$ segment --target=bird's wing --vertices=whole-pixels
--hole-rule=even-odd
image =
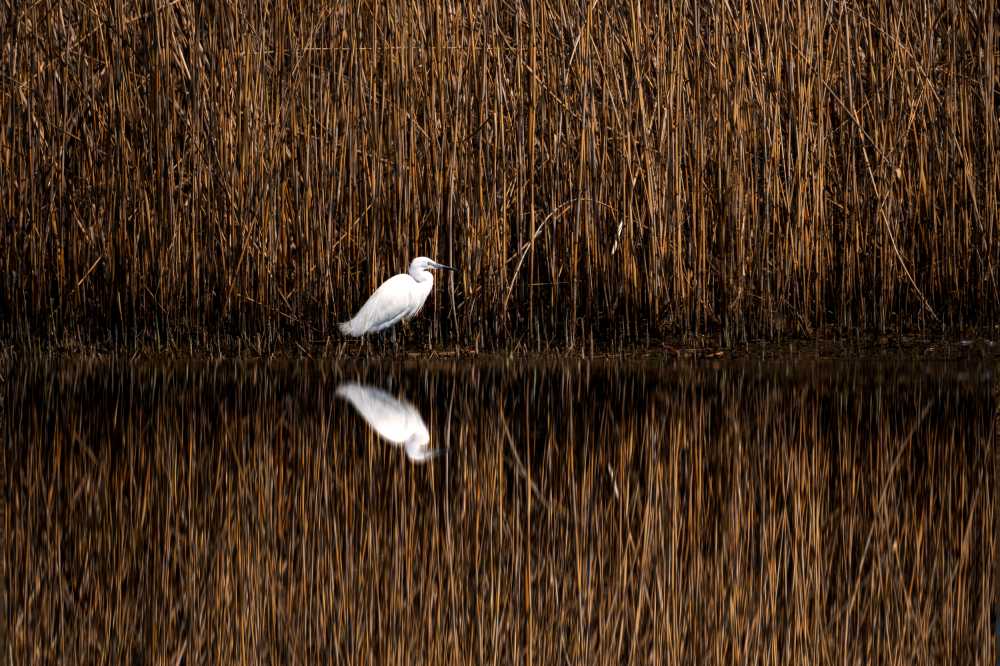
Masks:
[[[414,286],[410,290],[410,298],[408,311],[405,316],[409,319],[418,314],[423,307],[433,287],[433,281],[421,283],[414,282]]]
[[[407,314],[412,306],[410,293],[415,282],[409,275],[399,274],[383,282],[369,298],[350,322],[352,329],[356,331],[369,332],[377,332],[394,324]]]

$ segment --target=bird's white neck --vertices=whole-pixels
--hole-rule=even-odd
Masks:
[[[431,272],[423,269],[409,269],[409,275],[418,283],[429,283],[433,286],[433,276]]]

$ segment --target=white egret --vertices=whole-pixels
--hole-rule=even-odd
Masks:
[[[396,445],[402,445],[410,462],[420,463],[437,456],[443,451],[429,448],[430,435],[425,423],[417,410],[411,403],[395,398],[383,390],[370,386],[350,382],[339,385],[335,394],[349,401],[374,430],[384,439]]]
[[[433,287],[434,280],[430,270],[440,269],[454,271],[452,267],[441,264],[426,257],[418,257],[410,263],[408,273],[395,275],[381,284],[350,321],[339,323],[339,329],[343,334],[357,337],[369,333],[377,332],[390,327],[402,320],[411,318],[420,311]]]

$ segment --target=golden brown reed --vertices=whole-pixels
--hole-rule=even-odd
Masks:
[[[5,338],[205,345],[207,336],[232,335],[266,346],[330,335],[378,283],[422,253],[462,267],[452,290],[439,290],[418,336],[433,345],[451,341],[477,347],[599,344],[709,331],[731,340],[792,334],[986,327],[998,323],[1000,252],[997,89],[999,44],[996,0],[850,3],[763,0],[661,4],[549,2],[203,3],[182,0],[163,4],[30,2],[8,5],[0,51],[0,327]]]
[[[998,601],[998,454],[990,391],[979,381],[866,365],[842,369],[686,368],[623,374],[601,366],[544,370],[342,371],[336,368],[209,365],[161,369],[106,365],[14,370],[0,389],[6,409],[0,429],[8,442],[2,481],[0,571],[4,657],[15,662],[183,662],[492,663],[994,663],[990,606]],[[370,436],[357,415],[331,396],[339,380],[359,377],[415,401],[428,422],[434,443],[450,450],[434,464],[412,467],[399,451]]]

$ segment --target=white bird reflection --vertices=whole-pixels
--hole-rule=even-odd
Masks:
[[[396,445],[402,445],[411,462],[420,463],[435,457],[443,450],[429,448],[430,435],[425,423],[417,409],[409,402],[394,397],[381,389],[348,381],[338,386],[336,394],[350,402],[375,431],[384,439]]]

